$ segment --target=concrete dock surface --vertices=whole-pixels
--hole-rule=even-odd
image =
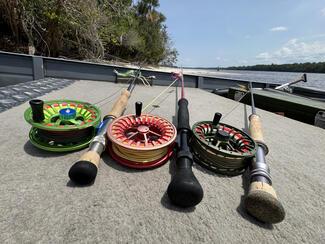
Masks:
[[[286,217],[283,222],[273,225],[263,224],[247,214],[241,205],[247,184],[247,175],[232,177],[225,177],[210,172],[195,164],[193,170],[204,190],[204,197],[202,202],[194,208],[184,210],[171,205],[166,195],[166,190],[171,178],[174,166],[169,162],[155,170],[139,171],[126,168],[113,161],[106,153],[103,157],[96,180],[93,185],[85,187],[77,187],[68,179],[68,170],[86,149],[71,153],[53,153],[42,151],[34,147],[28,140],[30,125],[25,122],[23,114],[30,104],[26,103],[0,113],[1,124],[0,133],[2,142],[0,146],[1,157],[0,178],[0,243],[240,243],[325,243],[325,130],[261,110],[256,110],[262,119],[265,139],[270,151],[266,158],[273,180],[273,185],[286,211]],[[248,124],[247,117],[251,111],[250,107],[222,97],[195,88],[185,88],[186,96],[189,102],[191,125],[196,121],[211,120],[215,112],[221,112],[225,118],[221,121],[242,129],[246,129]],[[99,103],[103,115],[109,111],[124,85],[106,82],[86,81],[76,81],[72,85],[40,97],[45,100],[62,99],[75,99],[95,103],[105,98],[110,98]],[[172,88],[160,98],[146,112],[156,114],[175,122],[176,96],[176,88]],[[134,102],[142,101],[144,106],[167,87],[145,87],[138,85],[135,89],[131,97],[125,114],[134,113]]]

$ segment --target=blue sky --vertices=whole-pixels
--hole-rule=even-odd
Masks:
[[[283,63],[325,61],[325,0],[200,0],[161,0],[159,9],[167,18],[166,24],[171,38],[180,55],[177,65],[184,66],[209,67],[239,65],[248,65],[260,63]]]

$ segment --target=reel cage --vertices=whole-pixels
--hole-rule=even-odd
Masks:
[[[87,147],[95,135],[95,131],[101,120],[100,111],[97,107],[89,103],[75,100],[54,100],[50,101],[45,101],[43,107],[44,120],[38,122],[34,121],[32,108],[30,107],[25,111],[24,116],[25,119],[32,127],[29,133],[29,138],[32,144],[37,147],[44,150],[56,152],[64,152],[78,150]]]
[[[246,169],[248,160],[255,156],[257,147],[256,143],[249,135],[235,127],[223,123],[219,123],[215,126],[212,121],[202,121],[193,125],[192,130],[194,135],[191,141],[191,146],[195,161],[199,164],[208,169],[217,173],[232,176],[242,174]]]
[[[125,166],[138,169],[144,169],[157,167],[165,163],[172,154],[174,142],[176,138],[177,131],[174,125],[165,119],[156,115],[144,114],[137,116],[132,114],[123,116],[113,121],[108,130],[107,135],[110,141],[109,151],[113,159]]]

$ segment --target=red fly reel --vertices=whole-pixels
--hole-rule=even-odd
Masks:
[[[110,154],[114,160],[123,165],[132,168],[143,169],[157,167],[165,163],[172,154],[173,152],[173,147],[177,133],[175,126],[164,118],[155,115],[145,114],[138,115],[129,115],[123,116],[113,121],[109,127],[107,133],[107,135],[110,141],[109,150]]]

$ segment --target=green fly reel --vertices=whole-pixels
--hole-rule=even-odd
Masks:
[[[192,126],[193,136],[191,143],[191,148],[196,162],[206,168],[217,173],[232,176],[242,174],[248,166],[248,160],[255,156],[257,148],[257,144],[248,134],[232,126],[219,122],[222,115],[220,113],[216,113],[213,121],[204,121],[198,122]]]
[[[87,147],[95,135],[96,129],[101,120],[100,111],[97,107],[89,103],[72,100],[61,100],[45,101],[34,99],[29,102],[31,106],[24,112],[24,117],[27,122],[32,125],[29,135],[30,140],[33,145],[43,150],[57,152],[63,152],[72,151]]]

